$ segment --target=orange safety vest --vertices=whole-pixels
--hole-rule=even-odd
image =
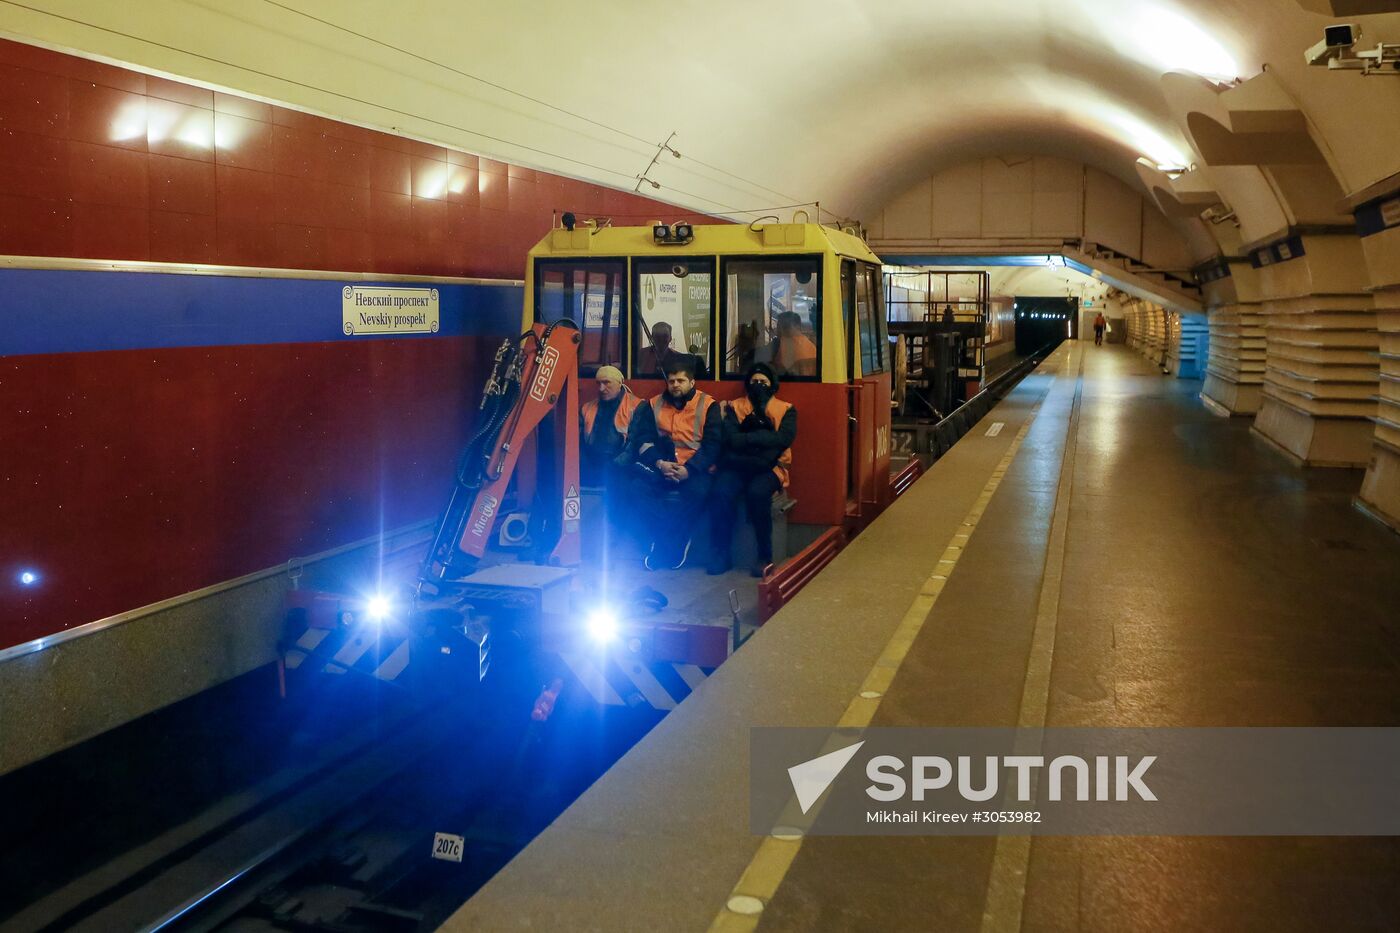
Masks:
[[[622,395],[614,417],[614,425],[619,434],[626,439],[631,418],[641,401],[625,384],[622,388]],[[600,404],[598,400],[584,403],[581,410],[584,427],[584,440],[591,438],[599,409]]]
[[[788,448],[782,452],[773,470],[784,489],[788,488],[792,461],[792,450]],[[794,407],[789,403],[774,397],[768,401],[765,411],[768,417],[773,421],[775,428],[780,425],[787,412]],[[754,410],[752,402],[745,396],[726,403],[731,406],[741,424]]]
[[[817,348],[815,343],[803,333],[799,332],[789,336],[780,336],[775,361],[784,373],[799,375],[816,375]]]
[[[715,400],[706,393],[697,389],[685,407],[680,409],[666,402],[664,392],[650,400],[658,434],[668,437],[675,445],[678,464],[685,465],[701,447],[705,420],[710,406]]]

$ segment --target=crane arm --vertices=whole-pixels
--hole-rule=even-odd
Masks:
[[[551,474],[558,479],[559,537],[550,555],[551,565],[576,566],[580,559],[579,528],[579,386],[577,368],[581,334],[575,322],[566,319],[549,324],[536,323],[516,344],[506,340],[497,352],[483,396],[480,423],[459,464],[452,496],[419,577],[424,583],[437,584],[469,574],[483,556],[521,454],[545,417],[562,402],[561,418],[555,418],[556,442],[551,445],[557,460]]]

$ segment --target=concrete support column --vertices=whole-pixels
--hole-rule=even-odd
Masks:
[[[1260,280],[1265,299],[1267,350],[1263,398],[1254,429],[1309,466],[1361,467],[1369,463],[1374,431],[1378,377],[1376,314],[1368,290],[1360,239],[1351,235],[1326,234],[1291,238],[1255,252],[1256,258],[1263,254]]]
[[[1232,303],[1211,309],[1208,317],[1210,357],[1207,366],[1203,394],[1234,415],[1254,415],[1260,407],[1266,363],[1265,331],[1261,306],[1256,303]]]
[[[1134,301],[1124,306],[1124,322],[1126,334],[1125,342],[1128,347],[1140,353],[1143,343],[1143,327],[1140,302]]]
[[[1163,308],[1156,306],[1150,306],[1148,312],[1148,347],[1147,358],[1159,369],[1166,371],[1166,363],[1168,336],[1167,311]]]
[[[1206,316],[1191,314],[1185,315],[1173,312],[1168,317],[1168,343],[1166,365],[1168,372],[1180,378],[1202,378],[1209,344]]]
[[[1168,335],[1167,312],[1162,307],[1139,301],[1134,304],[1130,311],[1130,344],[1145,358],[1164,371],[1167,354]]]
[[[1208,309],[1209,351],[1202,396],[1234,415],[1253,415],[1259,410],[1266,364],[1266,343],[1257,272],[1246,260],[1222,261],[1219,272],[1204,284],[1205,302]]]
[[[1359,499],[1364,506],[1396,530],[1400,532],[1400,226],[1392,226],[1365,237],[1361,240],[1372,282],[1372,296],[1377,315],[1379,334],[1379,386],[1372,451]]]

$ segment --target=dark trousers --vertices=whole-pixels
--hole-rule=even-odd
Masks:
[[[1104,327],[1094,327],[1095,335],[1095,345],[1101,345],[1104,337]]]
[[[692,472],[686,481],[676,483],[658,474],[642,474],[634,480],[632,488],[636,496],[636,504],[640,507],[644,533],[654,545],[659,556],[666,558],[680,555],[690,538],[697,520],[703,513],[706,498],[711,488],[712,479],[709,473]]]
[[[762,565],[772,562],[772,496],[783,488],[778,478],[771,470],[756,474],[746,474],[731,470],[723,470],[716,475],[710,509],[710,528],[714,562],[725,565],[729,563],[736,500],[742,500],[747,517],[755,532],[758,562]]]

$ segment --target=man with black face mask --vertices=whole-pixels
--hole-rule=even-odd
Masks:
[[[736,500],[741,499],[757,540],[757,561],[751,575],[761,577],[764,567],[772,562],[772,496],[788,486],[792,444],[797,432],[797,411],[792,405],[775,397],[780,382],[772,366],[759,362],[749,369],[745,379],[746,397],[725,403],[723,423],[724,448],[710,499],[711,554],[706,571],[714,576],[728,571],[732,564],[730,549]]]

